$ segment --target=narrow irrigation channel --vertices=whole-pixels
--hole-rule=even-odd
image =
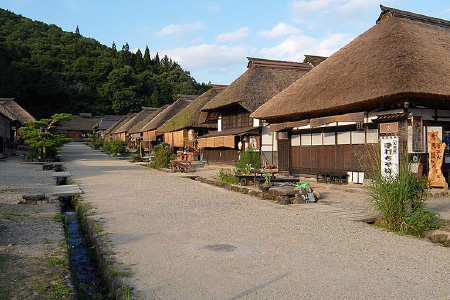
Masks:
[[[61,204],[64,223],[64,227],[69,248],[69,263],[76,294],[76,299],[80,300],[97,299],[108,299],[108,295],[107,290],[101,279],[98,266],[93,254],[93,251],[84,231],[81,223],[77,215],[70,197],[62,200]]]

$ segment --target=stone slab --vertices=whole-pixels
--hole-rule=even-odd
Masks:
[[[52,195],[57,196],[71,196],[78,195],[82,194],[82,191],[78,185],[62,185],[60,186],[54,186]]]
[[[69,172],[65,171],[61,172],[52,172],[51,176],[54,177],[70,177],[73,175]]]

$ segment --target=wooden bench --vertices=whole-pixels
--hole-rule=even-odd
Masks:
[[[71,177],[73,175],[69,172],[52,172],[52,177],[55,177],[56,179],[56,184],[59,185],[66,185],[67,183],[67,178]]]

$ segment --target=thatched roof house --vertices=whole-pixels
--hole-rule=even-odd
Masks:
[[[225,85],[213,85],[212,88],[207,91],[194,100],[178,113],[171,118],[158,128],[157,131],[166,133],[176,131],[187,128],[217,128],[216,124],[202,124],[200,121],[200,116],[201,110],[204,106],[221,92],[228,86]]]
[[[82,133],[91,133],[93,130],[94,125],[98,123],[102,117],[94,117],[87,115],[73,115],[71,119],[67,121],[61,121],[58,126],[58,131],[63,131],[67,133],[71,132]]]
[[[93,127],[94,130],[97,130],[104,131],[108,129],[115,124],[125,116],[122,115],[106,115],[98,121]]]
[[[119,128],[127,122],[132,118],[134,117],[135,113],[130,113],[125,116],[124,116],[118,121],[108,129],[105,132],[105,134],[112,134],[116,131],[115,130]]]
[[[150,114],[132,128],[130,129],[129,133],[132,134],[137,134],[144,131],[143,130],[144,126],[148,124],[151,121],[159,114],[164,111],[164,110],[170,106],[166,104],[158,108]]]
[[[141,132],[148,131],[154,131],[175,115],[179,112],[195,99],[199,96],[195,95],[180,95],[178,99],[175,102],[165,109],[155,117],[140,130]]]
[[[381,106],[389,106],[404,102],[430,105],[430,98],[434,107],[448,107],[450,98],[450,21],[443,20],[381,6],[382,12],[377,24],[341,49],[254,112],[251,116],[272,121],[294,120],[375,109]]]
[[[114,132],[114,134],[126,133],[136,125],[150,115],[157,110],[157,108],[143,107],[141,112],[137,113],[131,118],[121,126],[117,128]]]
[[[248,57],[249,63],[245,72],[225,89],[204,106],[202,110],[211,113],[216,111],[231,110],[241,107],[250,112],[254,111],[268,100],[280,92],[313,68],[306,63],[289,62]],[[209,118],[209,122],[217,118]]]
[[[0,113],[10,120],[11,121],[15,121],[22,125],[23,125],[27,122],[35,121],[35,118],[32,116],[24,109],[18,104],[14,101],[14,98],[0,98]]]

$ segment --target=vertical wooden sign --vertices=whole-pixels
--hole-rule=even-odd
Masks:
[[[442,144],[438,136],[438,131],[429,131],[428,134],[428,141],[429,163],[429,170],[428,179],[431,187],[438,187],[446,189],[449,187],[442,173],[442,166],[444,153],[446,146],[445,142]]]
[[[415,153],[420,153],[424,152],[423,133],[423,124],[422,117],[420,116],[413,116],[412,119],[412,151]]]

